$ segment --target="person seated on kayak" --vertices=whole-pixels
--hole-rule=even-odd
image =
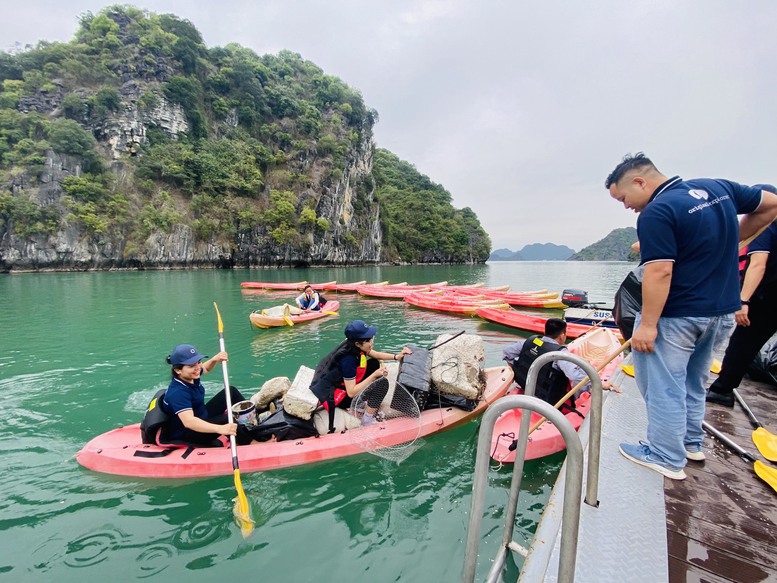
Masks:
[[[565,350],[567,324],[564,320],[557,318],[550,318],[546,321],[544,335],[534,335],[525,340],[520,340],[503,350],[503,360],[509,363],[514,372],[516,384],[524,389],[530,366],[540,355],[559,350]],[[556,360],[542,368],[539,374],[535,391],[536,396],[554,405],[574,386],[588,376],[584,370],[568,360]],[[574,409],[574,398],[586,391],[590,391],[590,382],[587,382],[573,397],[570,409]],[[607,381],[603,383],[603,388],[611,388],[612,384]]]
[[[308,284],[303,288],[303,293],[296,298],[295,301],[298,307],[306,312],[315,311],[320,311],[322,308],[325,302],[318,292],[312,289],[312,287]]]
[[[240,444],[250,443],[250,436],[239,434],[237,423],[228,423],[226,395],[223,389],[206,403],[205,398],[205,390],[200,380],[202,375],[212,371],[219,363],[229,360],[226,352],[220,352],[208,360],[201,362],[205,358],[193,345],[182,344],[175,347],[166,360],[171,366],[171,381],[160,403],[161,408],[171,419],[161,428],[160,443],[184,443],[208,447],[223,446],[217,438],[221,435],[236,435]],[[230,387],[232,404],[246,400],[236,388]]]
[[[384,377],[388,373],[382,360],[402,360],[406,354],[413,352],[406,346],[397,354],[374,350],[374,341],[378,326],[368,326],[363,320],[354,320],[347,325],[344,332],[346,339],[318,363],[310,388],[322,404],[330,411],[330,433],[334,427],[334,407],[348,408],[357,395],[375,381]],[[381,396],[379,391],[367,402],[368,407],[362,419],[362,425],[371,425],[375,420],[374,414],[388,391],[388,386]]]

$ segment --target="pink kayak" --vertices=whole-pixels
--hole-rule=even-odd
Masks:
[[[548,316],[514,310],[496,310],[489,307],[483,307],[476,310],[477,315],[487,320],[504,325],[522,330],[538,333],[543,333]],[[594,328],[590,326],[568,323],[567,326],[567,338],[577,338]],[[620,339],[620,333],[616,329],[615,333]]]
[[[76,457],[80,464],[94,471],[125,476],[149,478],[190,478],[233,474],[231,448],[173,448],[142,444],[139,423],[112,430],[96,437],[86,444]],[[241,446],[237,447],[240,469],[244,473],[270,470],[339,458],[365,452],[349,432],[344,432],[300,439]],[[420,437],[431,435],[466,422],[482,414],[489,404],[504,395],[512,382],[513,374],[509,366],[485,369],[487,384],[482,399],[472,412],[456,408],[423,410],[420,419]],[[396,418],[382,423],[385,429],[380,442],[385,446],[398,445],[416,438],[419,428],[417,419]]]
[[[299,282],[290,283],[268,282],[243,282],[240,284],[242,288],[253,289],[282,290],[302,290],[308,282],[304,281]]]
[[[415,285],[401,284],[382,286],[372,286],[366,285],[357,287],[357,292],[362,295],[366,296],[393,299],[402,299],[407,295],[411,293],[429,291],[433,285],[438,288],[447,285],[447,282],[439,282],[435,284]]]
[[[473,315],[479,307],[490,307],[495,309],[508,310],[510,306],[506,303],[503,303],[499,300],[489,299],[484,296],[466,296],[454,294],[448,294],[441,292],[415,292],[405,296],[404,301],[414,306],[426,309],[466,315]]]
[[[256,328],[265,329],[274,327],[291,326],[322,318],[333,315],[337,315],[336,312],[339,308],[339,302],[336,300],[330,300],[318,311],[304,312],[297,307],[286,304],[252,312],[249,316],[250,323]]]
[[[596,368],[620,349],[621,343],[611,330],[604,328],[598,328],[568,344],[569,351],[586,359]],[[523,410],[513,409],[502,414],[497,421],[492,435],[491,456],[495,461],[510,463],[515,462],[515,450],[510,451],[510,446],[519,433]],[[546,421],[530,434],[526,454],[527,460],[540,458],[565,450],[565,442],[555,425]],[[564,414],[577,432],[590,410],[590,393],[586,392],[576,399],[575,407],[580,414],[573,411]],[[601,379],[609,378],[623,358],[622,353],[599,372]],[[540,420],[541,416],[533,411],[531,415],[530,427]],[[524,391],[515,385],[514,390],[517,395]]]

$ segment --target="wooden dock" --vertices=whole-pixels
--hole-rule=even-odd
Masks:
[[[664,480],[670,583],[683,583],[693,581],[714,583],[721,582],[751,583],[777,580],[777,492],[756,476],[752,464],[742,459],[717,440],[707,436],[703,448],[707,459],[703,462],[689,461],[685,469],[688,478],[684,481]],[[708,403],[706,418],[708,423],[725,434],[756,457],[762,459],[751,439],[753,428],[746,414],[737,403],[733,409]],[[773,433],[777,433],[777,387],[745,379],[738,391],[764,426]]]

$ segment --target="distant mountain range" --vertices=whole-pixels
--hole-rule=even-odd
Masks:
[[[581,261],[635,261],[639,260],[639,253],[630,250],[631,245],[637,241],[637,233],[635,228],[627,227],[614,230],[601,240],[586,247],[577,253],[572,249],[563,245],[556,245],[552,243],[538,244],[538,243],[527,245],[519,251],[512,251],[508,249],[498,249],[492,252],[488,261],[562,261],[566,260]]]
[[[508,249],[499,249],[492,252],[488,261],[535,261],[558,260],[567,260],[575,254],[575,250],[563,245],[556,245],[552,243],[548,243],[542,244],[536,243],[527,245],[520,250],[515,252]]]

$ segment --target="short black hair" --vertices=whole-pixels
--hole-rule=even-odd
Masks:
[[[558,337],[561,333],[565,332],[567,328],[567,323],[563,319],[557,318],[549,318],[545,324],[545,330],[544,334],[549,338],[554,338]]]
[[[635,169],[640,169],[648,167],[656,168],[652,161],[648,158],[641,151],[634,155],[629,154],[625,155],[623,159],[608,176],[605,182],[605,188],[609,189],[613,184],[617,184],[624,175],[629,171]]]

